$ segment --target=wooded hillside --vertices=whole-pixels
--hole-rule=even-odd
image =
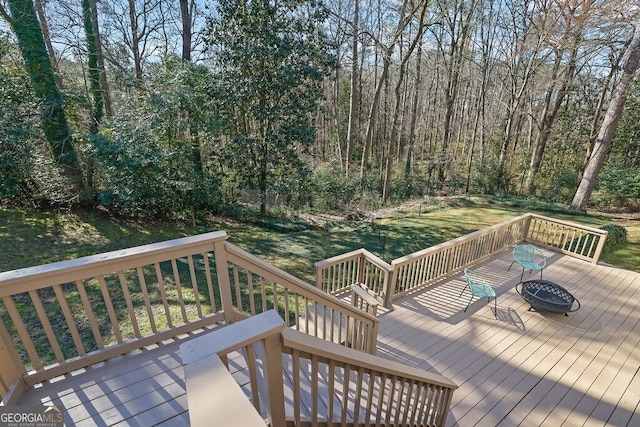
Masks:
[[[0,0],[0,199],[4,204],[46,206],[92,205],[123,215],[168,217],[190,211],[226,212],[247,201],[266,213],[271,206],[308,207],[325,210],[374,207],[423,195],[472,193],[530,195],[562,202],[582,210],[586,205],[640,207],[640,88],[636,79],[640,49],[640,7],[625,0],[424,0],[420,1],[300,0],[237,1],[161,0]]]

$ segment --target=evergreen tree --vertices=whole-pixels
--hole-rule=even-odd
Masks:
[[[260,191],[260,213],[265,214],[268,191],[296,186],[296,192],[305,182],[304,166],[300,155],[313,143],[315,138],[313,120],[322,91],[321,83],[331,61],[325,38],[318,28],[326,16],[324,7],[319,2],[304,0],[223,0],[218,3],[216,18],[210,20],[208,41],[219,76],[215,94],[222,102],[226,117],[226,131],[229,141],[226,147],[232,168],[242,186]]]

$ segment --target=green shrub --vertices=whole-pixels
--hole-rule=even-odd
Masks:
[[[101,136],[91,138],[93,156],[96,160],[94,172],[94,183],[98,204],[119,215],[164,218],[181,214],[193,208],[216,211],[221,199],[218,180],[213,176],[204,176],[194,168],[189,147],[177,146],[167,149],[151,138],[131,133],[125,137],[121,136],[113,139]]]
[[[328,164],[319,166],[313,171],[312,186],[314,197],[313,206],[319,210],[338,211],[346,211],[354,207],[361,209],[369,209],[378,207],[380,202],[379,196],[379,192],[377,188],[376,177],[371,173],[366,173],[363,180],[360,179],[360,175],[358,169],[347,178],[344,172],[336,161]]]
[[[504,167],[500,165],[496,159],[488,159],[488,158],[481,161],[472,172],[471,178],[471,185],[474,192],[478,192],[487,195],[499,195],[497,196],[508,194],[510,189],[510,179],[507,172]]]
[[[606,224],[601,227],[602,230],[606,230],[608,233],[607,238],[604,249],[628,243],[628,237],[626,228],[617,224]]]
[[[611,197],[616,205],[623,206],[633,205],[634,201],[640,200],[640,170],[635,165],[626,165],[623,158],[613,156],[605,165],[598,178],[597,185],[599,191]]]

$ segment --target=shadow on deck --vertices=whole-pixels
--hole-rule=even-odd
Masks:
[[[494,285],[498,299],[498,317],[494,318],[493,303],[488,304],[486,298],[477,298],[464,314],[469,294],[459,297],[465,285],[465,279],[461,273],[395,301],[393,310],[381,314],[378,355],[449,377],[460,386],[453,400],[448,425],[513,426],[639,425],[640,371],[640,274],[608,266],[591,264],[550,251],[543,278],[561,284],[583,303],[581,309],[568,315],[532,310],[515,290],[522,270],[515,266],[508,271],[512,253],[504,252],[473,267]]]

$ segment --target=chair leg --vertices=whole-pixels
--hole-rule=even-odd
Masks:
[[[465,312],[466,312],[471,303],[472,299],[473,299],[473,295],[471,295],[471,297],[467,306],[464,311]]]
[[[523,280],[523,277],[525,269],[523,268],[522,270],[520,282],[524,281]]]
[[[513,260],[509,267],[507,271],[510,271],[510,269],[514,263],[516,261],[514,260]]]
[[[495,296],[494,299],[494,304],[495,308],[494,315],[497,320],[497,296]]]
[[[540,272],[540,280],[542,280],[543,269],[541,269]]]
[[[469,285],[465,285],[465,288],[464,286],[463,290],[459,296],[459,298],[460,298],[468,286]]]

